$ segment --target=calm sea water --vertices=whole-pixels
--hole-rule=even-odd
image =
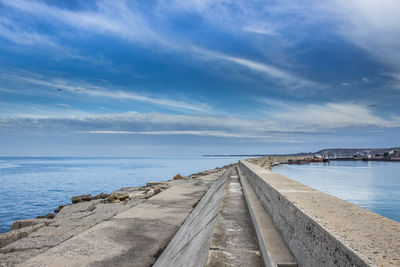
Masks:
[[[273,168],[273,171],[304,184],[355,204],[369,210],[394,220],[400,222],[400,163],[394,162],[376,162],[354,161],[332,161],[329,163],[311,163],[307,165],[280,165]]]
[[[140,186],[150,181],[159,181],[171,179],[176,174],[188,175],[197,172],[237,162],[239,158],[227,157],[207,158],[209,157],[189,158],[96,158],[72,157],[0,157],[0,232],[8,231],[13,221],[20,219],[31,218],[51,212],[59,205],[69,203],[73,195],[88,194],[94,195],[103,192],[110,192],[126,186]]]

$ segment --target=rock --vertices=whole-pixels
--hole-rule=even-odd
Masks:
[[[124,192],[131,192],[140,190],[141,187],[123,187],[121,188],[117,191]]]
[[[163,191],[161,187],[157,186],[155,186],[154,189],[154,195],[155,195]]]
[[[96,208],[96,204],[97,204],[102,200],[94,200],[92,201],[88,201],[70,205],[66,206],[57,214],[56,219],[74,218],[78,218],[85,215],[89,212],[91,212]]]
[[[107,197],[107,201],[110,203],[111,203],[116,200],[118,199],[119,201],[118,195],[116,193],[112,193]]]
[[[92,195],[90,194],[88,195],[81,195],[72,197],[72,202],[73,204],[85,201],[89,201],[92,200]]]
[[[109,203],[118,203],[127,199],[129,199],[129,195],[127,194],[118,194],[114,192],[110,194],[107,199]]]
[[[44,219],[42,218],[49,219],[54,219],[55,215],[51,213],[49,213],[43,216],[37,216],[36,219]]]
[[[157,186],[155,185],[160,186],[168,186],[169,183],[167,182],[147,182],[146,186],[148,187]]]
[[[161,184],[157,186],[161,187],[159,188],[166,189],[170,187],[170,184],[168,183],[164,183],[166,184]]]
[[[110,195],[103,192],[101,192],[101,193],[95,196],[94,199],[105,199]]]
[[[129,199],[133,199],[140,198],[144,197],[145,193],[145,191],[136,191],[134,192],[128,193],[129,197]]]
[[[184,179],[184,177],[179,174],[176,175],[172,178],[175,180]]]
[[[91,212],[96,208],[97,202],[95,202],[93,201],[86,210],[87,211]]]
[[[129,195],[127,194],[122,194],[124,195],[119,195],[119,200],[121,201],[125,201],[123,200],[129,199]]]
[[[71,204],[65,204],[67,205],[62,205],[58,206],[58,208],[54,210],[55,213],[59,213],[63,207],[64,209],[65,206],[69,206]]]
[[[155,192],[154,189],[151,189],[147,191],[145,197],[143,198],[147,199],[153,196],[154,194],[155,196]]]

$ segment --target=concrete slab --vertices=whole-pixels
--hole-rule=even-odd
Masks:
[[[22,263],[18,266],[149,266],[154,263],[156,257],[164,249],[175,234],[198,202],[206,192],[210,185],[219,177],[220,173],[214,173],[206,177],[209,181],[195,180],[176,181],[170,188],[151,198],[146,202],[133,207],[115,216],[108,221],[102,222],[41,254]]]

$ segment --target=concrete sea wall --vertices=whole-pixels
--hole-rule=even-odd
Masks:
[[[272,172],[246,161],[240,161],[239,165],[264,207],[270,214],[275,226],[279,231],[297,259],[299,266],[400,266],[400,223],[396,222],[347,202],[304,185]]]

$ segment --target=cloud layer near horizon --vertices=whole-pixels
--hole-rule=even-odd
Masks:
[[[20,131],[24,129],[28,129],[33,132],[50,133],[58,132],[69,133],[116,134],[171,135],[191,135],[223,137],[252,138],[267,138],[271,137],[268,133],[274,132],[282,135],[292,132],[322,132],[340,128],[353,127],[364,127],[371,126],[385,128],[393,128],[400,127],[400,122],[396,117],[391,120],[386,120],[373,114],[368,107],[349,103],[342,104],[334,103],[327,103],[321,106],[315,105],[302,106],[298,104],[294,106],[281,103],[274,106],[283,111],[270,114],[270,120],[260,120],[246,119],[228,116],[194,115],[177,115],[157,113],[138,113],[132,112],[117,114],[87,115],[63,117],[28,117],[0,117],[0,125],[4,129]]]

